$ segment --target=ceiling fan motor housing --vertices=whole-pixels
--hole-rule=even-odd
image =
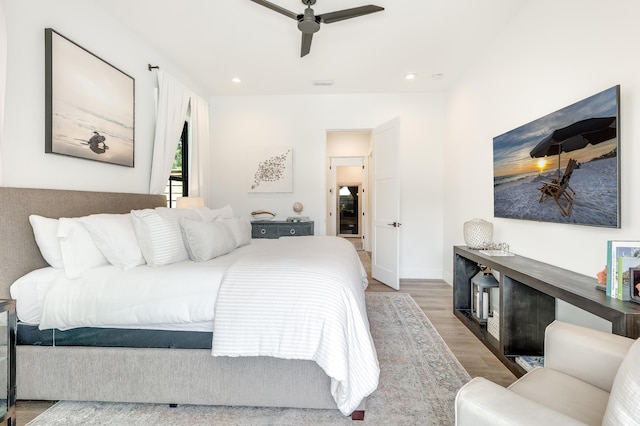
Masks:
[[[312,9],[309,7],[304,11],[304,15],[298,15],[298,29],[302,32],[306,34],[312,34],[320,30],[320,24],[319,19],[316,18]]]

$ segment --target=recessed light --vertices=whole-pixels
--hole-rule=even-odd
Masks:
[[[416,78],[417,76],[416,74],[410,73],[405,75],[405,79],[410,80],[412,80]]]
[[[241,79],[237,77],[235,77],[230,80],[234,83],[238,84],[241,83]]]
[[[334,82],[333,80],[314,80],[313,82],[312,80],[312,85],[317,86],[331,86],[335,83]]]
[[[433,81],[434,80],[440,80],[444,79],[444,74],[438,73],[434,74],[432,76]]]

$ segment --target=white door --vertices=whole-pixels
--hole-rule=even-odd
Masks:
[[[372,277],[394,289],[399,290],[399,220],[400,216],[399,205],[399,183],[398,148],[400,136],[400,126],[399,119],[395,119],[374,129],[373,134],[373,192],[373,237],[372,260]]]

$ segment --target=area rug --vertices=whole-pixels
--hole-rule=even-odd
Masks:
[[[368,315],[381,369],[379,388],[368,398],[364,422],[354,422],[336,410],[326,410],[201,406],[184,405],[172,408],[167,405],[63,401],[57,403],[28,424],[28,426],[83,425],[199,425],[374,425],[454,425],[454,401],[457,390],[471,378],[452,353],[421,309],[410,295],[402,293],[371,293],[366,293]]]

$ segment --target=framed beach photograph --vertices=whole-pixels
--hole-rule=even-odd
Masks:
[[[45,134],[45,152],[58,154],[130,167],[134,167],[134,136],[135,132],[134,93],[134,79],[128,75],[52,29],[48,27],[45,31],[45,99],[46,105]]]
[[[493,140],[494,166],[494,217],[616,228],[620,228],[620,167],[619,146],[619,110],[620,86],[615,86],[496,137]]]
[[[636,303],[640,303],[640,268],[630,268],[629,272],[631,283],[629,290],[630,290],[630,300]]]

